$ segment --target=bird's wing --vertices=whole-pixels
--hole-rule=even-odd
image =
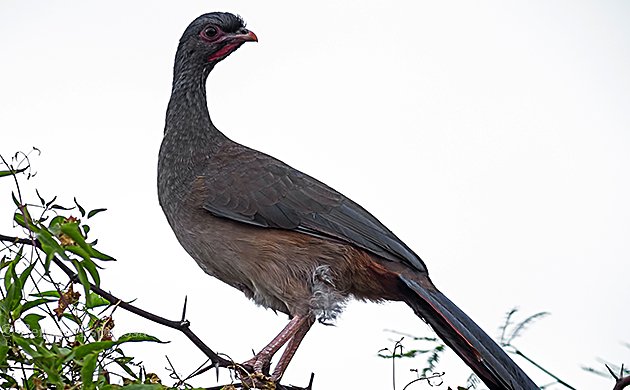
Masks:
[[[270,156],[239,145],[230,145],[212,157],[204,174],[205,209],[216,216],[266,228],[276,228],[297,231],[316,236],[331,238],[352,244],[389,260],[408,263],[419,270],[425,271],[426,267],[420,258],[377,219],[359,205],[328,186]]]

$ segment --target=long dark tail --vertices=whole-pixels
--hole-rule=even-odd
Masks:
[[[401,275],[400,278],[414,294],[408,295],[406,302],[414,311],[417,315],[427,321],[444,342],[458,354],[465,362],[480,378],[490,390],[531,390],[539,388],[480,327],[444,295],[436,289],[425,288],[418,282]]]

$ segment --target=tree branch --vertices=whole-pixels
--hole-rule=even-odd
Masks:
[[[251,367],[236,364],[232,361],[224,358],[217,354],[202,341],[190,328],[190,322],[184,318],[179,321],[170,320],[144,310],[120,299],[99,287],[90,283],[90,289],[98,295],[108,300],[110,304],[118,306],[128,311],[153,322],[182,332],[186,337],[209,358],[212,363],[211,367],[219,367],[233,369],[238,373],[241,378],[247,378],[253,370]],[[8,236],[0,234],[0,242],[6,242],[14,244],[18,244],[29,245],[41,250],[41,245],[38,240]],[[78,281],[78,276],[61,260],[56,256],[51,260],[73,281]],[[305,388],[276,384],[276,389],[281,390],[312,390],[313,374],[311,374],[309,385]]]
[[[616,382],[614,387],[613,390],[621,390],[625,388],[630,385],[630,376],[624,376],[625,371],[623,363],[621,366],[619,375],[616,375],[608,364],[605,365],[605,366],[611,375],[612,375]]]
[[[108,300],[112,305],[116,305],[126,310],[151,321],[170,328],[178,330],[188,337],[212,362],[214,367],[233,367],[234,363],[220,356],[211,349],[190,330],[190,324],[188,320],[175,321],[167,319],[149,312],[123,301],[112,294],[95,285],[90,284],[91,291]],[[33,246],[41,250],[40,241],[24,238],[12,237],[0,234],[0,241],[9,242],[16,244],[24,244]],[[78,277],[62,260],[55,256],[52,260],[71,280],[77,281]]]
[[[629,386],[630,386],[630,376],[626,376],[618,379],[613,390],[621,390]]]

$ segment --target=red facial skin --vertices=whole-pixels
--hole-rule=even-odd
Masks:
[[[203,40],[209,43],[216,44],[225,43],[223,46],[209,57],[207,61],[213,61],[224,58],[243,44],[244,42],[251,41],[257,42],[258,40],[256,35],[252,31],[247,31],[247,33],[231,34],[225,33],[219,28],[215,26],[210,26],[216,30],[216,34],[212,36],[208,36],[205,29],[201,31],[200,36]]]

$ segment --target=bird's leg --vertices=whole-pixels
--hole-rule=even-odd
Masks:
[[[314,318],[309,316],[307,320],[301,326],[290,340],[287,346],[277,364],[271,377],[273,382],[279,382],[298,348],[301,342],[311,327],[314,322]]]
[[[266,346],[251,359],[242,364],[245,365],[249,365],[253,367],[255,373],[261,373],[265,367],[268,366],[274,354],[285,344],[307,323],[312,320],[310,315],[295,315],[278,335]]]

